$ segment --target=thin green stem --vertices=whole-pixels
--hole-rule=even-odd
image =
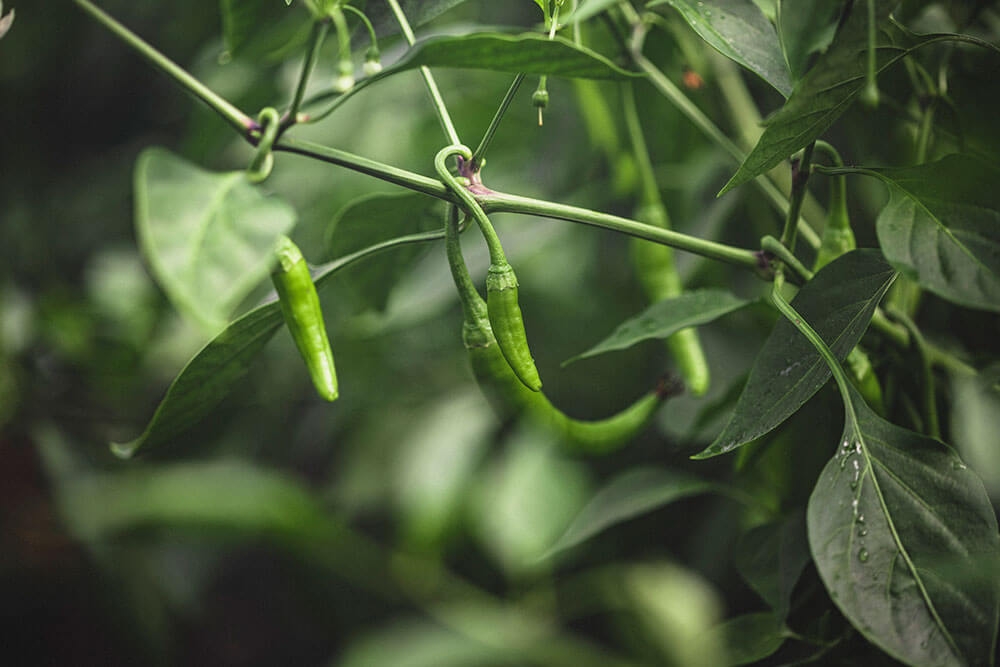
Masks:
[[[87,0],[72,0],[80,7],[108,29],[134,50],[168,75],[178,84],[210,107],[244,136],[249,136],[250,132],[256,129],[255,121],[202,83],[182,68],[115,19]]]
[[[296,123],[298,119],[298,113],[303,101],[307,84],[319,55],[320,49],[329,28],[329,23],[325,21],[314,21],[311,28],[308,48],[299,79],[290,107],[283,121],[283,125],[287,127]]]
[[[479,144],[473,153],[471,167],[473,171],[478,171],[481,166],[484,156],[490,145],[502,119],[505,115],[517,92],[525,77],[525,74],[517,74],[507,91],[501,103],[483,136]]]
[[[811,170],[811,161],[814,143],[810,142],[804,149],[801,157],[797,162],[793,162],[793,172],[789,206],[784,227],[781,238],[782,245],[786,246],[793,253],[799,226],[799,216]]]
[[[633,148],[632,153],[636,161],[641,183],[641,204],[646,205],[656,205],[663,206],[655,176],[655,171],[641,125],[635,98],[634,86],[630,84],[622,84],[622,96],[623,112],[628,133]]]
[[[421,66],[420,71],[443,129],[450,142],[455,146],[461,143],[446,106],[429,67]],[[397,0],[387,0],[390,7],[400,27],[406,41],[411,47],[415,42],[415,36],[410,25]]]
[[[890,308],[889,313],[890,317],[901,324],[907,331],[919,358],[922,392],[924,432],[934,438],[940,438],[940,429],[936,399],[935,382],[928,345],[917,325],[903,310]]]
[[[790,249],[773,236],[767,235],[761,239],[761,248],[783,262],[788,268],[792,269],[803,283],[811,280],[814,274],[800,262]]]
[[[933,127],[933,121],[936,109],[936,98],[929,102],[921,115],[920,121],[916,138],[915,153],[915,160],[916,164],[921,164],[925,162],[927,158],[927,154]]]
[[[349,99],[369,85],[384,77],[388,72],[365,78],[359,81],[350,89],[344,92],[330,91],[320,93],[305,101],[304,105],[308,107],[332,96],[336,96],[336,98],[329,107],[317,114],[309,114],[309,118],[303,122],[314,123],[318,122],[329,116],[338,108]]]
[[[499,265],[507,264],[506,257],[498,236],[487,215],[472,193],[451,174],[446,164],[446,159],[456,154],[466,161],[472,161],[472,150],[459,144],[442,148],[435,157],[434,164],[436,172],[441,180],[461,202],[468,213],[472,215],[476,220],[487,244],[492,264]]]
[[[446,253],[451,273],[459,295],[464,317],[467,322],[471,322],[482,317],[485,306],[483,299],[475,287],[470,275],[462,253],[458,220],[458,208],[450,205],[446,220],[445,237]]]
[[[344,10],[356,15],[363,23],[369,35],[369,41],[374,47],[377,43],[377,36],[373,25],[364,12],[353,6],[346,3],[340,6]]]
[[[507,212],[538,216],[585,224],[656,242],[713,259],[757,271],[762,268],[760,256],[756,252],[706,240],[621,217],[573,206],[497,192],[489,191],[476,196],[486,212]]]
[[[867,0],[867,43],[868,41],[866,72],[866,82],[862,97],[870,106],[874,107],[878,105],[879,93],[876,80],[877,64],[877,49],[876,0]]]
[[[319,266],[315,267],[315,282],[318,287],[337,272],[345,267],[379,252],[389,249],[407,245],[430,242],[440,240],[445,237],[445,230],[430,231],[401,236],[377,243]]]

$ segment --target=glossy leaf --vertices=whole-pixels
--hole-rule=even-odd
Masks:
[[[778,45],[778,39],[773,25],[751,0],[652,0],[646,7],[668,4],[678,11],[691,27],[712,47],[727,57],[756,74],[786,97],[791,93],[792,85],[788,67]]]
[[[688,497],[719,490],[717,485],[693,476],[660,469],[645,468],[628,471],[612,480],[593,496],[577,515],[559,538],[547,552],[545,558],[584,542],[610,527]]]
[[[915,278],[921,286],[945,299],[961,305],[996,312],[1000,309],[1000,169],[973,156],[950,155],[939,161],[909,168],[871,170],[890,187],[890,200],[877,219],[877,228],[880,245],[887,259],[900,271]]]
[[[443,222],[443,210],[438,200],[419,193],[366,195],[349,203],[336,216],[327,232],[326,257],[334,259],[387,239],[410,233],[440,228]],[[351,289],[355,290],[365,305],[381,312],[385,310],[392,290],[423,252],[423,248],[411,245],[380,255],[351,270],[349,282]]]
[[[754,527],[741,537],[734,550],[734,562],[742,577],[774,611],[774,615],[779,619],[786,619],[790,606],[792,593],[804,569],[811,559],[806,532],[805,516],[803,512],[796,512],[782,521]]]
[[[611,351],[626,349],[642,341],[655,338],[664,339],[682,329],[707,323],[741,308],[752,302],[737,297],[728,291],[719,289],[701,289],[686,292],[679,296],[654,303],[641,313],[623,322],[606,338],[588,350],[567,360],[564,366],[578,360],[599,355]]]
[[[731,419],[721,434],[705,449],[693,458],[706,458],[729,452],[767,433],[782,423],[815,394],[831,378],[831,372],[813,346],[788,322],[782,319],[777,324],[758,355]],[[801,289],[792,302],[793,306],[815,329],[839,359],[844,359],[861,338],[879,301],[897,275],[876,250],[856,250],[842,256],[822,269]]]
[[[846,425],[836,454],[825,468],[808,503],[808,529],[811,549],[820,575],[835,604],[860,632],[890,655],[911,665],[948,666],[992,664],[1000,602],[1000,591],[995,577],[969,577],[968,570],[978,568],[984,559],[995,562],[1000,546],[996,517],[980,480],[945,444],[886,422],[869,409],[853,386],[848,388]]]
[[[721,646],[726,647],[726,661],[718,663],[721,667],[733,667],[757,662],[775,653],[782,645],[790,634],[781,617],[773,613],[760,612],[747,614],[729,619],[710,630],[702,639],[704,645]]]
[[[513,35],[497,33],[475,33],[464,36],[448,36],[434,37],[417,42],[400,61],[378,76],[383,77],[401,71],[424,66],[488,70],[515,74],[519,73],[589,79],[626,79],[640,75],[622,69],[600,54],[560,36],[550,40],[547,35],[532,33]]]
[[[781,46],[793,80],[798,80],[807,70],[812,55],[824,52],[833,40],[845,4],[845,0],[783,0],[778,4],[777,25]]]
[[[249,182],[243,172],[212,173],[204,170],[162,149],[152,148],[140,155],[135,172],[136,230],[145,258],[157,279],[177,309],[214,333],[223,327],[230,313],[268,274],[272,265],[275,238],[293,228],[296,220],[295,211],[281,199],[266,196]]]
[[[822,135],[849,107],[864,85],[867,52],[867,18],[863,3],[855,3],[849,17],[838,33],[829,49],[795,86],[784,106],[766,120],[764,132],[735,174],[719,193],[719,195],[768,171]],[[877,45],[877,71],[886,69],[908,53],[908,49],[892,45],[884,33],[880,33]],[[889,3],[879,3],[880,16],[887,15]]]

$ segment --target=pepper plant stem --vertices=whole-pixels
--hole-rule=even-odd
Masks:
[[[255,121],[216,93],[115,19],[87,0],[72,0],[80,7],[141,55],[172,78],[179,85],[213,109],[227,122],[245,136],[256,127]]]
[[[496,113],[473,154],[472,161],[472,171],[478,171],[481,166],[485,153],[489,146],[502,119],[506,113],[516,93],[525,77],[525,74],[517,74],[510,86]]]
[[[309,45],[292,102],[283,123],[286,127],[296,123],[298,112],[301,106],[309,79],[319,55],[319,51],[329,27],[329,23],[325,21],[314,21],[309,38]]]

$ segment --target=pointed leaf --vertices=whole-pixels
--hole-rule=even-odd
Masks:
[[[946,444],[888,423],[870,410],[853,387],[848,387],[847,418],[840,447],[821,475],[808,504],[809,541],[820,576],[836,605],[861,633],[892,656],[913,666],[991,665],[996,638],[1000,593],[996,576],[970,576],[970,572],[997,559],[1000,546],[996,517],[980,480]]]
[[[702,643],[706,645],[726,647],[727,661],[720,663],[720,667],[734,667],[757,662],[775,653],[791,634],[781,617],[769,612],[760,612],[739,616],[729,619],[713,628],[702,637]]]
[[[833,40],[846,0],[782,0],[778,6],[778,19],[777,23],[782,49],[793,79],[798,80],[807,70],[812,54],[824,52]]]
[[[410,233],[439,228],[444,220],[439,200],[419,193],[367,195],[348,203],[336,216],[328,232],[326,257],[337,258],[387,239]],[[350,271],[350,284],[352,289],[356,289],[364,304],[380,312],[385,310],[392,290],[420,256],[424,248],[410,245],[379,255]]]
[[[719,490],[719,486],[696,477],[666,470],[650,469],[631,470],[615,478],[594,495],[545,555],[546,559],[559,552],[581,543],[612,526],[667,505],[683,498]]]
[[[729,452],[771,431],[795,412],[829,380],[831,372],[813,346],[788,322],[782,319],[777,324],[758,355],[730,422],[712,444],[692,458],[706,458]],[[839,359],[844,359],[860,339],[867,327],[878,303],[897,275],[876,250],[855,250],[844,255],[822,269],[797,294],[791,304],[815,329]]]
[[[152,148],[140,155],[135,174],[136,230],[145,256],[155,276],[177,309],[214,332],[222,328],[234,308],[267,276],[273,261],[274,239],[293,228],[296,220],[295,211],[277,197],[267,197],[247,180],[243,172],[210,173],[162,149]]]
[[[890,201],[878,217],[877,228],[880,244],[887,259],[900,271],[916,278],[921,286],[949,301],[973,308],[1000,312],[1000,168],[972,156],[950,155],[939,161],[909,168],[871,170],[890,186]]]
[[[550,40],[547,35],[532,33],[513,35],[497,33],[476,33],[471,35],[434,37],[417,42],[400,61],[379,75],[380,78],[397,72],[422,66],[482,69],[500,72],[559,76],[569,78],[596,79],[624,79],[641,76],[618,67],[603,55],[558,36]]]
[[[655,338],[664,339],[682,329],[707,323],[741,308],[753,301],[738,298],[729,291],[718,289],[702,289],[686,292],[675,298],[663,300],[650,305],[646,310],[620,324],[612,334],[588,350],[565,361],[564,366],[578,360],[599,355],[610,351],[626,349],[642,341]]]
[[[855,3],[849,17],[838,33],[829,49],[797,84],[783,107],[767,119],[765,130],[758,142],[719,195],[766,172],[822,135],[847,109],[864,86],[867,51],[867,18],[863,3]],[[908,53],[908,49],[892,45],[884,33],[880,33],[877,48],[877,68],[880,72],[893,64]],[[889,3],[879,3],[879,12],[887,16]]]
[[[786,97],[791,93],[792,87],[788,67],[780,50],[776,32],[772,24],[751,0],[652,0],[646,7],[668,4],[675,8],[695,31],[712,47],[727,57],[756,74]]]

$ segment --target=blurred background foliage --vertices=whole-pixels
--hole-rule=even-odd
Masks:
[[[839,431],[841,408],[834,393],[823,391],[786,425],[739,456],[694,463],[686,457],[711,441],[775,316],[755,306],[702,329],[715,381],[708,397],[671,399],[647,434],[616,455],[595,460],[561,450],[545,433],[496,417],[473,382],[460,341],[460,314],[441,246],[410,255],[396,284],[371,286],[362,264],[341,273],[322,296],[341,380],[341,399],[331,406],[317,401],[288,335],[280,332],[238,390],[206,421],[164,450],[132,462],[115,461],[106,444],[139,433],[171,379],[206,339],[171,310],[138,254],[132,226],[132,167],[143,148],[159,144],[208,169],[240,169],[252,153],[227,127],[65,0],[15,4],[17,22],[0,44],[0,489],[0,568],[3,651],[33,664],[274,665],[726,664],[725,641],[706,641],[706,632],[725,617],[743,619],[722,633],[750,657],[749,639],[781,642],[789,631],[772,613],[788,596],[766,555],[778,536],[803,546],[801,507],[836,443],[815,436]],[[498,214],[496,224],[520,279],[525,322],[550,397],[574,417],[610,415],[647,390],[671,364],[658,342],[560,367],[646,305],[630,268],[627,238],[568,223]],[[537,127],[528,80],[500,129],[483,176],[493,188],[631,215],[636,182],[630,163],[613,150],[624,137],[616,85],[551,80],[544,127]],[[734,167],[661,98],[640,85],[638,102],[665,199],[676,229],[749,247],[780,227],[769,206],[751,187],[714,199]],[[106,0],[101,6],[247,112],[286,102],[298,74],[301,46],[225,54],[218,6],[206,2],[140,3]],[[366,89],[326,121],[294,134],[426,174],[444,140],[417,73],[410,72]],[[294,235],[311,262],[328,260],[331,222],[357,196],[402,191],[346,170],[281,153],[267,188],[293,203],[301,219]],[[902,67],[879,79],[889,103],[876,113],[852,109],[829,136],[850,163],[906,164],[915,127]],[[665,469],[704,479],[666,504],[601,532],[585,544],[552,550],[599,489],[625,473],[626,487]],[[939,118],[967,146],[998,154],[996,60],[977,50],[960,50],[950,62],[956,106]],[[869,650],[830,606],[807,556],[798,562],[795,631],[820,639],[784,648],[786,659],[805,656],[838,639],[831,663]],[[693,66],[705,82],[687,93],[736,137],[718,83],[730,71],[675,20],[675,40],[656,32],[646,51],[676,82]],[[451,69],[435,73],[463,141],[474,146],[510,82],[507,75]],[[538,7],[526,2],[462,2],[420,29],[421,34],[466,30],[478,24],[537,30]],[[930,335],[970,350],[996,348],[997,316],[964,310],[959,321],[934,321],[939,304],[928,295],[922,322]],[[742,296],[757,297],[763,288],[747,274],[682,254],[677,258],[688,286],[726,286]],[[874,244],[873,218],[885,197],[879,185],[853,179],[852,214],[861,246]],[[955,385],[969,399],[954,420],[962,439],[982,443],[982,422],[997,414],[973,386]],[[906,16],[940,26],[962,10],[913,1]],[[745,82],[765,114],[782,103],[775,92],[750,75]],[[478,281],[487,267],[485,248],[466,240],[467,259]],[[614,37],[598,21],[587,38],[613,57]],[[335,61],[330,43],[313,80],[333,80]],[[397,36],[383,38],[383,58],[389,63],[405,50]],[[986,473],[994,499],[1000,480]]]

